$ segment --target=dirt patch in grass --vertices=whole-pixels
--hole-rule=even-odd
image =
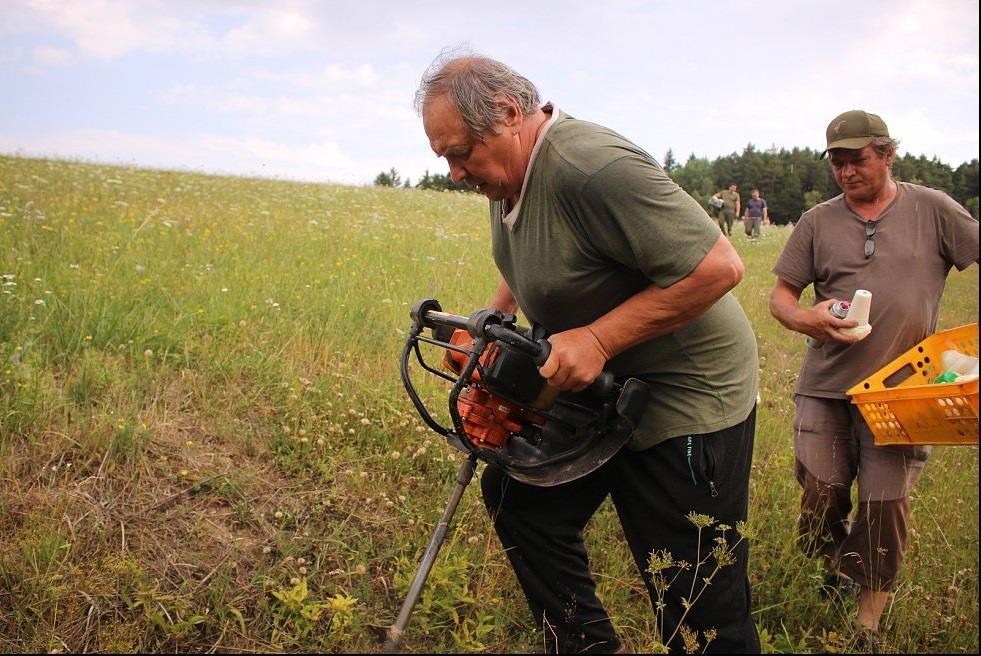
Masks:
[[[204,430],[208,422],[187,412],[171,412],[166,401],[142,416],[138,450],[124,457],[107,446],[101,461],[79,457],[80,466],[72,466],[71,446],[86,440],[66,424],[61,445],[28,440],[13,446],[3,464],[0,501],[0,635],[8,636],[0,644],[25,651],[135,651],[215,646],[235,641],[233,633],[217,627],[240,625],[246,615],[256,613],[256,600],[266,597],[260,572],[276,554],[275,543],[281,528],[270,522],[294,502],[290,496],[291,484],[280,476],[269,453],[253,449],[250,457],[241,446]],[[207,617],[224,607],[230,619],[224,624]],[[242,648],[267,648],[250,640]],[[125,630],[138,625],[144,630]],[[156,630],[144,631],[148,623]]]

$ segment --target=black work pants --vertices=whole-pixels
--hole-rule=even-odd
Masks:
[[[701,651],[706,630],[716,632],[706,651],[712,653],[759,652],[760,645],[751,614],[751,599],[747,573],[749,543],[745,540],[733,550],[734,562],[721,568],[685,616],[682,599],[703,588],[702,579],[710,575],[717,565],[710,554],[720,536],[719,523],[732,527],[724,534],[730,546],[737,542],[736,523],[747,519],[748,487],[755,430],[755,408],[746,420],[730,428],[709,434],[675,437],[644,451],[622,450],[601,468],[576,481],[553,487],[535,487],[513,480],[497,467],[487,466],[481,480],[484,500],[533,613],[542,628],[549,653],[610,652],[621,646],[608,615],[596,595],[581,531],[609,493],[612,498],[631,551],[656,609],[659,600],[648,569],[652,552],[667,550],[675,561],[688,561],[690,569],[672,568],[664,573],[670,578],[677,574],[663,596],[662,637],[674,653],[685,651],[679,623],[697,631]],[[693,512],[713,517],[718,522],[701,531],[686,517]],[[708,556],[707,561],[696,569],[694,564]]]

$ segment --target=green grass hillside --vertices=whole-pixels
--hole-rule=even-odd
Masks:
[[[395,615],[452,485],[460,458],[421,422],[401,386],[397,364],[413,301],[436,296],[447,310],[466,315],[488,302],[497,282],[487,239],[485,201],[475,195],[386,188],[357,188],[0,157],[0,648],[1,652],[373,652]],[[816,594],[821,571],[798,553],[794,540],[798,490],[792,474],[791,394],[804,340],[783,330],[768,314],[769,270],[790,230],[770,227],[759,244],[734,236],[748,274],[736,291],[758,333],[762,387],[750,510],[757,534],[750,556],[757,619],[766,652],[837,652],[850,650],[852,605],[829,605]],[[888,649],[907,653],[978,653],[978,447],[937,448],[914,494],[908,554],[901,584],[883,619]],[[473,485],[467,492],[405,637],[405,650],[419,653],[540,651],[539,637]],[[656,646],[654,618],[611,509],[605,504],[586,534],[602,595],[630,649],[646,652]],[[950,276],[941,314],[941,329],[978,320],[978,269]],[[425,385],[431,406],[445,405],[446,389]]]

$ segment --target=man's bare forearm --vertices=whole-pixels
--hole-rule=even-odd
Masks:
[[[506,282],[502,278],[495,293],[490,302],[490,307],[494,308],[502,312],[513,314],[518,312],[518,304]]]
[[[744,271],[742,263],[727,238],[721,237],[702,261],[688,276],[665,288],[652,285],[633,296],[616,308],[589,325],[589,329],[595,336],[608,359],[636,345],[662,335],[677,331],[701,315],[742,280]]]
[[[800,332],[800,324],[797,318],[801,311],[799,300],[801,291],[794,288],[785,282],[779,279],[771,294],[769,304],[771,315],[775,318],[785,327],[796,332]]]

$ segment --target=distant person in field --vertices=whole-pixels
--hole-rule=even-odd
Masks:
[[[762,225],[768,222],[768,210],[766,200],[761,198],[759,189],[753,188],[751,191],[751,198],[746,204],[744,216],[744,226],[745,234],[752,239],[758,239],[761,237]]]
[[[607,128],[571,117],[551,103],[541,105],[536,86],[504,64],[472,53],[443,53],[425,73],[415,100],[433,151],[446,159],[453,181],[465,181],[488,197],[492,251],[502,279],[490,306],[509,313],[519,310],[550,332],[551,353],[539,373],[562,390],[584,390],[605,368],[621,379],[636,376],[652,386],[652,400],[626,448],[590,475],[556,487],[536,487],[518,482],[490,464],[482,475],[483,498],[550,653],[622,652],[626,650],[596,592],[582,531],[607,495],[611,497],[653,605],[658,597],[648,570],[653,553],[667,549],[675,559],[695,564],[722,541],[732,548],[734,562],[721,568],[685,616],[684,598],[703,587],[712,567],[669,568],[673,579],[659,613],[670,649],[681,653],[686,643],[679,624],[707,652],[759,652],[760,644],[753,620],[747,570],[749,544],[734,537],[736,524],[746,519],[756,414],[757,352],[753,330],[731,290],[744,276],[741,259],[701,206],[672,180],[647,152]],[[711,516],[718,523],[699,533],[689,513]],[[730,527],[723,538],[718,524]]]
[[[738,187],[735,183],[731,183],[727,189],[716,192],[712,197],[722,199],[723,205],[717,215],[717,222],[720,229],[727,237],[731,237],[733,225],[740,212],[740,196],[737,191]]]
[[[845,391],[936,331],[939,304],[949,270],[955,266],[961,271],[979,260],[978,223],[964,208],[940,191],[892,179],[891,172],[897,146],[880,116],[853,109],[838,116],[827,126],[825,154],[842,194],[803,213],[772,271],[778,276],[770,298],[770,311],[785,327],[825,342],[820,348],[807,350],[797,383],[793,426],[797,479],[803,489],[799,530],[806,552],[824,559],[829,572],[820,592],[826,596],[860,587],[857,622],[867,632],[876,632],[890,593],[896,588],[905,551],[910,490],[918,480],[930,452],[931,446],[875,446],[871,431]],[[857,288],[871,291],[871,333],[863,340],[838,332],[856,323],[832,317],[828,307],[837,300],[851,300]],[[813,284],[816,303],[811,307],[800,307],[801,293]],[[856,479],[858,507],[852,517],[851,489]]]

